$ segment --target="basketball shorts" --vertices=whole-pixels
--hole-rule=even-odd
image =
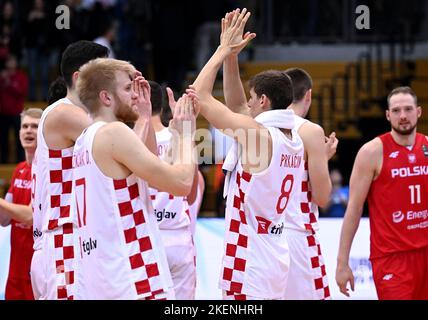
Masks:
[[[195,299],[196,283],[196,269],[194,257],[195,255],[195,251],[190,230],[190,226],[175,230],[161,230],[161,234],[165,249],[173,283],[175,295],[175,298],[179,300],[191,300]]]
[[[284,297],[285,300],[319,300],[330,299],[330,294],[326,269],[323,257],[321,253],[321,248],[317,234],[312,234],[305,232],[289,229],[285,230],[288,243],[290,255],[290,263],[288,279]]]
[[[374,280],[379,300],[428,300],[428,246],[423,248],[411,251],[395,253],[381,258],[371,259]]]

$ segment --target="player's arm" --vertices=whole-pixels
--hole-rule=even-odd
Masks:
[[[139,73],[133,81],[133,89],[138,95],[137,101],[137,105],[139,116],[138,120],[135,122],[133,130],[141,140],[153,154],[157,155],[157,144],[154,129],[151,122],[152,108],[150,97],[151,97],[151,91],[149,83],[141,75],[141,73]]]
[[[223,64],[223,87],[226,105],[229,108],[233,111],[239,113],[249,115],[249,108],[247,104],[247,100],[240,76],[239,67],[238,55],[245,47],[249,42],[244,40],[247,38],[253,39],[256,35],[253,33],[247,32],[244,36],[243,32],[244,28],[238,30],[241,32],[235,34],[233,38],[230,39],[227,35],[228,29],[239,12],[239,9],[226,14],[221,23],[222,28],[220,38],[220,46],[228,46],[231,50],[231,54],[226,57]]]
[[[32,227],[33,222],[33,218],[31,206],[29,205],[14,204],[4,199],[0,198],[0,223],[2,226],[6,226],[10,224],[10,220],[12,219],[25,224]]]
[[[193,160],[196,158],[196,151],[193,147],[193,136],[195,124],[195,115],[193,102],[186,96],[178,102],[174,112],[174,116],[171,122],[170,128],[177,137],[177,144],[173,151],[172,165],[160,160],[157,156],[150,152],[137,136],[125,125],[117,122],[107,125],[101,129],[99,141],[95,140],[95,144],[101,146],[107,146],[114,160],[128,168],[131,171],[157,189],[163,191],[179,196],[185,196],[189,194],[193,181],[195,172]]]
[[[195,202],[199,185],[199,172],[198,167],[199,166],[195,165],[194,179],[193,180],[191,190],[187,197],[187,201],[189,205],[191,205]]]
[[[328,202],[332,188],[328,168],[328,155],[326,151],[326,147],[324,131],[320,126],[310,122],[306,122],[299,130],[299,134],[303,141],[307,153],[308,169],[309,178],[312,190],[312,199],[319,207],[325,207]]]
[[[250,108],[248,107],[245,92],[240,76],[238,58],[238,56],[234,54],[230,54],[224,61],[223,66],[223,88],[226,106],[234,112],[243,114],[250,115]]]
[[[340,290],[344,295],[349,296],[347,285],[349,281],[352,290],[354,290],[354,278],[351,270],[349,266],[349,257],[352,244],[356,232],[362,215],[365,201],[372,182],[375,177],[377,169],[381,165],[382,157],[382,145],[379,139],[375,139],[363,146],[358,153],[356,157],[350,180],[350,189],[349,200],[342,225],[337,262],[336,275],[336,281]]]
[[[88,114],[82,109],[76,106],[69,104],[61,104],[50,112],[45,121],[43,133],[47,143],[50,148],[59,149],[67,148],[73,145],[78,136],[82,133],[82,131],[90,125],[92,121]]]

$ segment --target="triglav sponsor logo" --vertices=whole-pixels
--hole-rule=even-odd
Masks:
[[[90,237],[88,241],[83,240],[82,243],[82,249],[85,254],[90,255],[91,251],[97,248],[97,240],[94,240],[91,238]]]
[[[268,234],[269,227],[272,223],[272,222],[262,217],[256,216],[256,218],[258,222],[258,228],[257,233],[260,234]]]
[[[174,219],[177,214],[177,212],[173,212],[167,211],[165,209],[157,211],[158,210],[154,209],[154,213],[156,217],[158,222],[162,221],[164,219]]]
[[[397,211],[392,214],[393,222],[395,223],[399,223],[403,221],[405,216],[404,215],[401,211]]]
[[[33,236],[34,238],[38,238],[42,236],[42,232],[38,229],[36,228],[33,232]]]

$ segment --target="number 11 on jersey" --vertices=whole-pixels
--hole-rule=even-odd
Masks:
[[[409,188],[410,190],[411,204],[420,204],[421,202],[421,196],[420,185],[410,185]]]

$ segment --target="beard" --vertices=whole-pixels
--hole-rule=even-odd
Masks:
[[[415,131],[416,127],[416,124],[415,124],[406,129],[402,129],[401,130],[400,125],[395,126],[391,125],[392,129],[392,130],[401,135],[406,136],[410,135],[411,134]]]
[[[115,113],[116,118],[122,122],[134,122],[139,119],[139,114],[135,111],[134,111],[132,106],[125,103],[115,94],[114,96],[117,104],[117,107]]]

